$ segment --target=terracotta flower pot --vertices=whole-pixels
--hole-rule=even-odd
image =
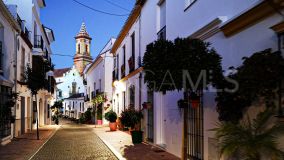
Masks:
[[[117,123],[115,122],[111,122],[109,123],[110,131],[116,131],[117,129]]]

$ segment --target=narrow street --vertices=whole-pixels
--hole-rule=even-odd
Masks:
[[[83,125],[79,125],[71,123],[67,123],[61,126],[61,127],[55,134],[32,158],[34,160],[38,159],[39,160],[51,159],[55,160],[60,159],[60,160],[64,159],[68,160],[75,159],[83,159],[90,160],[94,159],[99,160],[114,160],[118,159],[115,156],[108,148],[99,138],[92,130],[92,128]]]

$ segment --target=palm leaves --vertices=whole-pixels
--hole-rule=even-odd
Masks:
[[[218,137],[221,154],[225,156],[238,158],[244,160],[258,160],[262,158],[269,159],[278,159],[280,160],[284,158],[284,152],[278,149],[278,144],[277,142],[278,136],[284,133],[284,125],[279,123],[280,124],[273,124],[271,127],[271,118],[274,114],[274,111],[271,109],[267,109],[264,111],[259,113],[256,118],[251,120],[248,116],[246,119],[236,124],[229,122],[221,122],[217,124],[217,128],[210,130],[216,132],[217,139]]]

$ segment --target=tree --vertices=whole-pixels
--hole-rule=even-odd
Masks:
[[[166,40],[159,40],[149,44],[146,49],[145,55],[143,59],[143,65],[145,72],[145,76],[144,80],[147,84],[148,88],[157,92],[161,92],[166,93],[166,91],[183,90],[184,92],[184,99],[187,105],[184,109],[183,116],[184,120],[183,129],[183,134],[182,159],[186,159],[187,155],[187,123],[188,117],[187,117],[189,106],[189,95],[196,92],[201,91],[206,88],[210,84],[215,86],[219,80],[223,79],[222,69],[221,64],[221,58],[216,52],[213,48],[211,48],[209,43],[204,42],[198,39],[182,38],[177,38],[173,42]]]
[[[270,48],[265,50],[260,52],[255,53],[249,57],[244,57],[242,65],[236,68],[230,67],[235,71],[228,77],[238,82],[239,86],[238,90],[234,92],[221,92],[217,93],[216,102],[217,100],[217,110],[219,114],[219,119],[222,121],[228,121],[236,123],[243,117],[243,113],[254,101],[258,101],[263,98],[265,106],[275,108],[276,106],[274,101],[280,91],[281,82],[284,78],[284,59],[279,52],[272,52]],[[218,88],[232,88],[231,84],[227,82],[223,81],[219,81]],[[283,115],[281,107],[279,105],[279,115]]]
[[[37,96],[38,92],[42,89],[47,89],[48,85],[48,81],[46,78],[46,72],[54,69],[54,65],[52,64],[48,61],[42,60],[44,59],[40,56],[33,56],[33,69],[28,63],[25,73],[25,81],[23,84],[27,86],[27,87],[31,92],[34,97],[35,97],[36,103],[37,105]],[[38,121],[38,116],[36,117],[37,129],[37,139],[39,140]],[[35,112],[39,112],[37,110],[37,106],[33,106],[34,109],[35,107]]]
[[[217,139],[218,137],[221,154],[225,155],[223,156],[234,157],[237,155],[238,159],[249,160],[256,160],[265,159],[269,158],[282,160],[284,157],[284,153],[278,149],[277,139],[279,135],[283,135],[284,131],[284,125],[281,123],[270,126],[271,124],[269,121],[272,116],[274,116],[274,110],[270,108],[258,114],[257,117],[251,120],[249,117],[243,121],[239,123],[226,122],[222,122],[218,124],[217,128],[211,130],[216,132]]]
[[[63,109],[63,104],[62,100],[59,100],[58,102],[57,100],[51,108],[53,111],[54,109],[54,114],[53,119],[58,126],[59,120],[58,118],[60,110]]]

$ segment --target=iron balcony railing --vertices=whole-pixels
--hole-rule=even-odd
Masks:
[[[34,38],[34,48],[41,48],[43,51],[43,39],[41,35],[35,35]]]

